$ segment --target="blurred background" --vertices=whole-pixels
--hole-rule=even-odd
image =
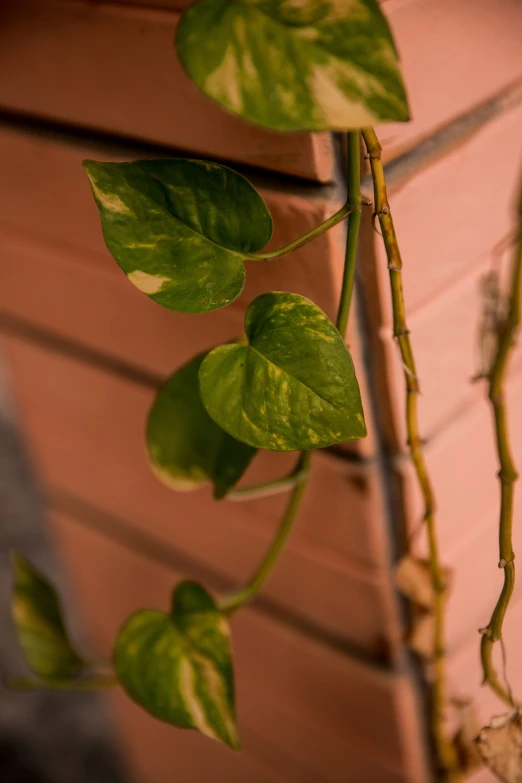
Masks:
[[[0,5],[0,342],[2,369],[0,408],[0,668],[13,674],[24,671],[9,617],[9,550],[21,550],[60,587],[77,641],[94,654],[107,656],[121,620],[140,607],[167,607],[172,586],[184,576],[199,579],[212,591],[229,590],[250,574],[270,540],[286,498],[278,496],[248,503],[213,502],[208,491],[176,495],[157,482],[147,466],[143,437],[146,414],[161,380],[196,352],[241,333],[244,307],[256,294],[274,289],[307,295],[334,318],[343,264],[344,226],[277,263],[249,266],[246,292],[228,308],[198,317],[168,312],[130,286],[104,247],[97,213],[81,164],[82,159],[113,160],[183,156],[226,161],[259,187],[275,219],[274,248],[300,236],[341,206],[345,189],[337,139],[327,134],[276,135],[247,125],[206,100],[183,74],[172,43],[183,0],[4,0]],[[0,779],[8,783],[86,783],[91,781],[273,783],[420,783],[431,780],[425,681],[403,643],[408,623],[393,584],[393,568],[412,532],[414,552],[424,555],[420,502],[405,453],[402,369],[393,345],[385,256],[368,214],[364,217],[355,306],[348,339],[360,379],[369,431],[367,440],[316,454],[306,503],[289,546],[262,597],[233,620],[242,754],[235,754],[194,733],[178,731],[146,716],[118,690],[105,695],[0,692]],[[500,588],[496,548],[498,490],[490,418],[482,385],[470,381],[480,368],[485,275],[495,266],[502,276],[508,270],[522,148],[522,5],[519,0],[383,0],[403,61],[413,115],[410,124],[378,128],[385,155],[392,205],[405,262],[404,283],[422,388],[421,419],[429,464],[437,488],[442,559],[455,571],[446,624],[451,697],[473,702],[479,722],[504,709],[481,685],[477,629],[486,624]],[[521,591],[516,590],[505,633],[511,685],[521,690]],[[513,359],[508,391],[517,460],[522,465],[522,359],[520,346]],[[282,474],[292,464],[293,455],[259,455],[244,481],[251,482]],[[491,775],[478,768],[469,780],[491,783]],[[365,168],[364,190],[372,195]]]

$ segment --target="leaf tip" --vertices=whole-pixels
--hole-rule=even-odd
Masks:
[[[96,165],[98,165],[96,161],[89,159],[84,159],[81,164],[83,169],[86,173],[88,177],[90,177],[93,169]]]
[[[22,554],[16,550],[11,550],[9,555],[11,563],[13,570],[17,571],[25,566],[27,562]]]
[[[233,735],[234,736],[229,736],[227,740],[223,740],[226,745],[232,750],[237,753],[242,753],[242,748],[237,731],[237,728]]]
[[[16,550],[12,550],[10,553],[10,559],[13,572],[15,578],[15,582],[19,582],[24,576],[33,577],[38,574],[37,570],[23,554]]]

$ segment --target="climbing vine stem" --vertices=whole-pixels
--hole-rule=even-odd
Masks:
[[[346,155],[347,159],[347,195],[346,206],[351,210],[348,219],[345,258],[342,287],[336,325],[341,335],[345,336],[348,323],[354,283],[361,212],[360,206],[362,202],[360,188],[360,147],[361,141],[359,131],[347,133]]]
[[[518,212],[518,228],[509,299],[506,314],[500,316],[497,335],[496,352],[487,377],[489,384],[488,395],[493,413],[497,453],[499,465],[500,501],[499,532],[499,567],[503,569],[504,577],[504,584],[488,625],[482,630],[481,649],[481,658],[484,680],[498,696],[513,706],[513,697],[508,687],[502,684],[493,662],[493,650],[495,643],[501,640],[504,620],[513,591],[515,582],[515,568],[512,535],[515,483],[518,477],[512,454],[509,438],[506,403],[505,384],[509,361],[521,319],[522,257],[522,194]]]
[[[268,488],[293,485],[291,495],[276,533],[260,564],[247,584],[235,594],[223,597],[219,603],[220,609],[227,614],[231,615],[255,597],[259,593],[269,577],[284,547],[292,529],[305,493],[309,475],[312,451],[305,451],[300,454],[297,464],[289,476],[266,485]],[[361,205],[369,203],[361,198],[360,187],[360,133],[355,131],[347,133],[347,196],[345,205],[337,214],[349,215],[347,230],[345,260],[340,300],[336,324],[339,331],[344,337],[348,322],[353,290],[360,220]],[[241,489],[234,491],[235,499],[241,498]],[[251,489],[254,493],[259,489],[263,494],[263,485]]]
[[[436,510],[434,493],[423,452],[418,420],[418,406],[419,384],[412,346],[407,325],[402,278],[402,261],[387,194],[381,147],[374,130],[366,127],[362,133],[369,158],[374,188],[375,213],[379,221],[387,257],[390,282],[393,313],[393,333],[399,349],[404,371],[406,394],[405,408],[408,445],[424,504],[424,520],[428,536],[430,574],[434,598],[434,619],[435,627],[432,656],[434,669],[431,696],[431,727],[434,746],[441,772],[447,779],[451,779],[458,770],[458,759],[454,746],[446,735],[444,724],[444,716],[446,700],[444,639],[444,612],[446,585],[438,547],[435,515]]]

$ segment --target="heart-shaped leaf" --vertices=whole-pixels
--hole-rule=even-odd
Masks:
[[[177,35],[177,48],[180,59],[189,75],[204,93],[230,111],[264,127],[280,131],[354,129],[386,121],[406,121],[409,117],[408,104],[392,34],[376,0],[219,0],[203,0],[184,11]]]
[[[12,613],[19,641],[25,655],[26,660],[31,669],[44,681],[59,681],[75,678],[84,670],[85,664],[72,645],[67,632],[59,599],[54,589],[46,579],[21,555],[16,554],[12,557],[14,568],[14,579],[12,605]]]
[[[239,343],[222,345],[211,351],[202,363],[199,374],[201,398],[211,417],[235,438],[258,448],[282,451],[302,450],[327,446],[367,435],[358,385],[351,357],[336,327],[318,307],[305,297],[289,293],[268,293],[257,297],[248,307],[245,318],[246,344]]]
[[[245,471],[256,452],[254,448],[233,438],[210,418],[200,399],[198,372],[201,364],[207,353],[197,356],[174,373],[159,390],[149,415],[147,429],[147,444],[149,457],[153,470],[160,480],[177,491],[188,491],[209,483],[213,484],[215,497],[221,498],[235,485]]]
[[[199,584],[187,581],[179,584],[174,590],[171,614],[153,610],[141,611],[132,616],[120,631],[114,653],[114,663],[118,678],[132,699],[157,718],[180,727],[196,729],[208,736],[222,741],[236,750],[238,743],[235,719],[233,670],[231,655],[229,626],[210,594]]]
[[[272,220],[264,200],[245,178],[225,166],[194,160],[173,159],[114,163],[83,162],[101,217],[104,239],[109,250],[130,281],[141,291],[163,306],[180,312],[193,313],[215,310],[233,301],[242,291],[245,278],[243,255],[262,249],[271,238]]]

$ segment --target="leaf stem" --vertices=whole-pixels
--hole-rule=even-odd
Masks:
[[[218,606],[226,615],[231,615],[255,597],[261,590],[272,571],[285,545],[291,531],[305,491],[306,487],[311,455],[312,451],[305,451],[300,454],[296,471],[305,473],[305,476],[294,488],[276,533],[260,564],[250,579],[240,591],[230,596],[222,598]]]
[[[502,684],[493,664],[493,649],[496,642],[501,640],[503,623],[514,588],[515,580],[515,554],[513,549],[512,534],[514,503],[514,488],[518,475],[512,454],[509,437],[505,392],[505,382],[509,361],[521,321],[522,273],[522,195],[519,206],[519,227],[512,273],[508,310],[499,327],[496,351],[488,377],[489,381],[488,395],[493,414],[497,452],[499,465],[500,501],[499,534],[499,566],[504,572],[504,584],[488,625],[482,630],[481,649],[481,658],[484,680],[498,696],[510,705],[514,705],[513,697],[509,689]]]
[[[293,490],[276,533],[260,564],[246,585],[236,593],[221,599],[218,607],[227,615],[233,614],[258,595],[272,572],[291,532],[307,487],[312,451],[303,451],[300,455],[296,466],[290,475],[276,482],[267,483],[273,488],[277,484],[279,492],[283,483],[287,486],[293,486]],[[348,177],[348,186],[347,201],[343,208],[325,223],[318,227],[321,231],[310,232],[304,237],[316,236],[334,225],[350,214],[347,230],[345,265],[337,322],[337,327],[344,338],[348,321],[352,296],[361,206],[368,203],[368,199],[362,199],[360,193],[360,135],[358,131],[348,133],[348,151],[347,155]],[[255,491],[256,487],[244,489]],[[234,495],[241,490],[235,490]]]
[[[459,765],[455,748],[444,733],[444,713],[446,701],[444,637],[445,580],[439,553],[435,519],[435,497],[423,452],[418,420],[417,402],[420,391],[413,350],[407,325],[402,278],[402,260],[387,195],[381,147],[373,128],[365,128],[362,132],[370,163],[374,187],[375,213],[379,220],[388,261],[393,313],[393,334],[398,345],[403,366],[406,391],[406,420],[409,450],[424,503],[424,520],[427,530],[431,581],[434,594],[434,611],[435,629],[433,649],[434,678],[431,695],[431,727],[437,757],[443,773],[450,777],[458,771]]]
[[[236,487],[226,494],[226,499],[237,502],[260,498],[278,494],[287,490],[306,480],[309,472],[308,468],[304,469],[298,465],[290,473],[277,479],[264,482],[258,484],[241,487]]]
[[[288,244],[277,250],[263,253],[244,254],[243,257],[248,260],[259,261],[275,259],[294,251],[326,232],[346,218],[353,212],[360,213],[360,204],[362,203],[367,206],[371,206],[371,202],[366,198],[356,204],[346,203],[332,216],[308,232]]]

